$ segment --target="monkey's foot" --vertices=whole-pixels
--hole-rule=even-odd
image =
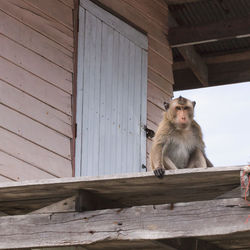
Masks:
[[[165,169],[163,168],[158,168],[154,170],[154,172],[155,176],[159,178],[163,178],[165,171]]]

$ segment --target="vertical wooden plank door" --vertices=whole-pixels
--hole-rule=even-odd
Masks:
[[[130,26],[112,15],[88,0],[82,0],[80,3],[79,16],[80,20],[79,25],[79,36],[77,96],[77,127],[76,150],[76,176],[94,176],[119,173],[137,172],[142,171],[142,164],[146,165],[146,138],[143,127],[146,123],[147,57],[147,37]]]

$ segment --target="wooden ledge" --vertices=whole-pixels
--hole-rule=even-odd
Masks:
[[[146,205],[152,205],[181,202],[208,200],[213,199],[231,190],[240,185],[240,171],[244,168],[239,167],[218,167],[206,169],[185,169],[173,171],[166,171],[165,175],[163,179],[159,179],[154,176],[153,172],[96,177],[62,178],[45,180],[3,183],[0,183],[0,211],[9,214],[24,214],[64,199],[78,194],[80,190],[84,190],[91,194],[102,197],[102,199],[111,200],[120,204],[119,207],[128,207]],[[108,202],[105,208],[109,208]]]

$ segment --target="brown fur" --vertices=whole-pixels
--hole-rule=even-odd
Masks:
[[[150,161],[151,167],[155,172],[156,176],[162,177],[165,169],[192,168],[202,167],[201,168],[211,167],[212,165],[205,155],[205,146],[200,126],[198,124],[193,118],[193,111],[195,103],[183,97],[172,100],[168,106],[168,110],[164,113],[162,121],[160,123],[154,138],[152,148],[150,154]]]

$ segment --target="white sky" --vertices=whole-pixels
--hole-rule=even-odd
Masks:
[[[195,119],[200,125],[202,129],[206,146],[206,152],[208,157],[215,166],[224,166],[245,165],[250,163],[250,82],[244,83],[198,89],[174,92],[174,98],[178,97],[181,95],[193,101],[196,101],[195,114]]]

